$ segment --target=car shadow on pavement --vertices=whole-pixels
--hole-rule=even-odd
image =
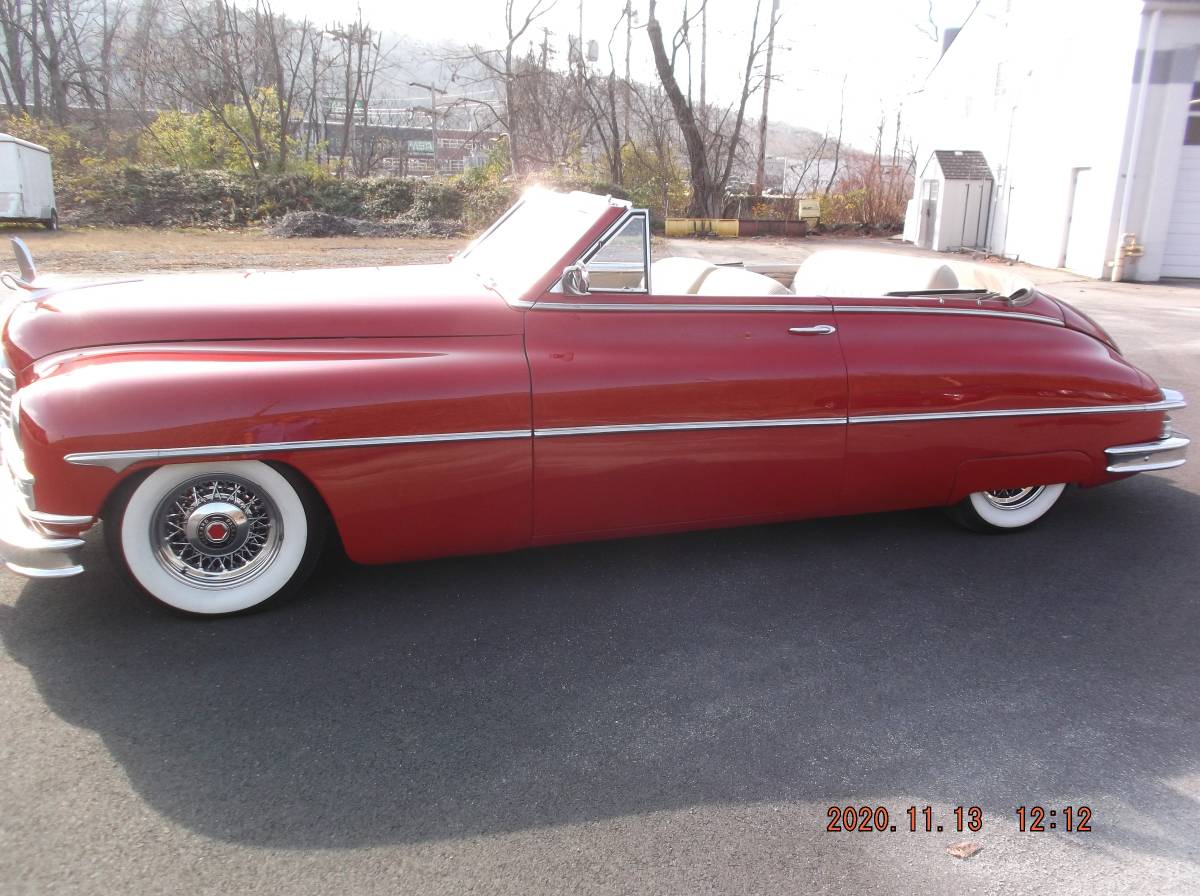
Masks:
[[[806,522],[375,568],[327,563],[299,601],[245,618],[199,621],[175,617],[126,590],[93,538],[84,578],[29,584],[0,620],[6,650],[29,670],[49,708],[66,721],[96,731],[150,807],[197,832],[236,843],[297,848],[362,846],[496,833],[708,804],[886,802],[890,794],[968,805],[1011,817],[1015,805],[1116,798],[1158,822],[1151,830],[1099,817],[1083,846],[1115,845],[1197,862],[1193,832],[1200,808],[1165,779],[1195,772],[1200,755],[1200,667],[1197,660],[1200,499],[1158,477],[1070,495],[1039,528],[1003,537],[975,536],[953,528],[935,511]]]

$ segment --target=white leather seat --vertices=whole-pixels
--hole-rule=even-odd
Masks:
[[[789,290],[775,279],[737,267],[717,267],[702,282],[697,294],[707,296],[757,296],[790,295]]]
[[[651,269],[651,292],[656,295],[687,295],[696,294],[702,283],[717,267],[709,262],[696,258],[678,256],[663,258],[653,262]]]
[[[954,271],[946,264],[936,259],[900,255],[882,251],[844,250],[832,249],[816,252],[800,265],[792,282],[792,293],[803,296],[836,296],[847,297],[882,296],[889,292],[944,289],[951,290],[959,288],[959,281]]]

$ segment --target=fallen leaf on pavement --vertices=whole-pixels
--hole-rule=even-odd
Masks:
[[[969,858],[978,852],[983,848],[982,844],[974,841],[963,841],[953,844],[947,847],[947,853],[955,858],[965,859]]]

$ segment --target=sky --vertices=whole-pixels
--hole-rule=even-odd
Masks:
[[[770,102],[770,119],[836,134],[843,86],[845,90],[845,140],[861,148],[871,149],[882,112],[889,116],[885,142],[892,140],[895,112],[921,84],[940,53],[940,43],[930,38],[930,8],[938,30],[962,25],[977,0],[781,0]],[[364,16],[375,25],[422,42],[454,41],[461,44],[500,45],[504,35],[504,0],[438,0],[420,3],[385,0],[360,0]],[[753,15],[752,0],[709,0],[708,41],[708,97],[730,102],[737,98]],[[601,64],[607,64],[607,43],[626,0],[582,0],[584,37],[599,42]],[[529,36],[540,43],[542,26],[547,27],[564,60],[568,36],[579,31],[580,0],[558,0],[551,12],[537,22],[538,32]],[[319,21],[353,18],[353,5],[331,5],[325,0],[275,0],[274,8]],[[631,67],[635,79],[651,82],[657,80],[644,27],[634,31]],[[682,0],[660,0],[657,14],[668,40],[681,20]],[[619,73],[624,69],[624,32],[613,44]],[[633,0],[638,24],[646,22],[647,0]],[[517,11],[524,13],[536,0],[515,0]],[[698,31],[693,31],[694,61],[699,64]],[[749,105],[754,117],[762,110],[760,96]],[[762,25],[768,17],[770,0],[763,0]]]

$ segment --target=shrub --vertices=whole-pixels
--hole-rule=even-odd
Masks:
[[[667,215],[680,215],[686,212],[689,200],[687,175],[683,168],[672,159],[661,159],[650,150],[636,151],[628,143],[623,150],[623,162],[624,177],[630,199],[635,206],[649,209],[653,223],[661,224]]]
[[[457,183],[438,181],[423,182],[415,194],[410,211],[413,217],[425,220],[446,219],[457,220],[462,217],[464,205],[462,193]]]
[[[838,182],[833,192],[821,198],[821,223],[827,226],[854,225],[865,229],[892,230],[897,231],[902,229],[908,199],[912,190],[912,173],[907,169],[884,168],[877,160],[870,159],[849,166],[845,177]]]
[[[272,88],[259,88],[250,100],[255,112],[254,122],[243,104],[226,104],[219,117],[215,112],[203,111],[195,113],[167,110],[158,113],[153,121],[140,132],[137,145],[138,159],[148,165],[196,170],[219,169],[242,173],[273,170],[277,171],[284,167],[278,156],[280,129],[273,110],[276,94]],[[252,138],[256,131],[264,151],[258,153]]]
[[[398,217],[409,211],[414,202],[415,187],[413,181],[399,178],[375,178],[363,182],[365,194],[363,205],[364,218],[375,220],[386,220]]]

